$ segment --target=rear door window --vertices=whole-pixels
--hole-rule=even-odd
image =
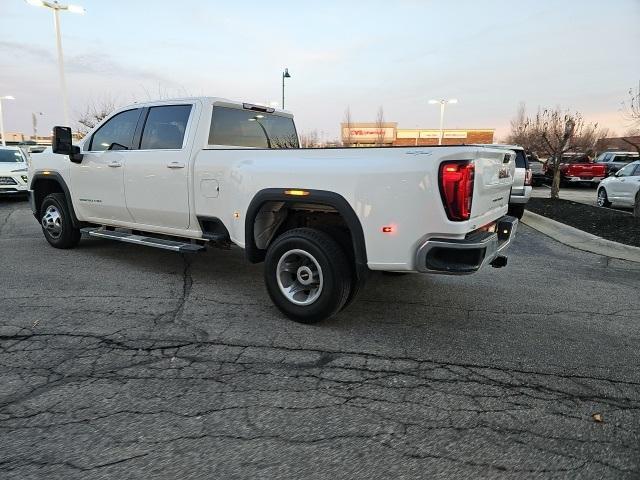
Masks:
[[[528,166],[528,161],[523,151],[521,150],[515,150],[516,156],[516,168],[522,168],[526,169],[530,166]]]
[[[298,140],[293,118],[256,111],[224,107],[214,107],[208,141],[209,145],[221,145],[239,147],[266,148],[299,148]]]
[[[132,109],[117,114],[110,119],[93,134],[89,147],[89,151],[103,151],[109,149],[131,149],[136,128],[140,114],[141,109]]]
[[[151,107],[149,110],[142,135],[140,147],[141,150],[154,149],[180,149],[182,148],[189,117],[192,107],[191,105],[171,105],[169,106],[161,106]]]

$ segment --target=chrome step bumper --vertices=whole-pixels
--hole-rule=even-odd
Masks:
[[[506,258],[502,255],[514,238],[518,224],[517,218],[509,216],[504,216],[497,220],[495,232],[482,232],[466,239],[442,239],[436,238],[427,240],[418,249],[416,255],[416,270],[423,273],[454,274],[472,274],[487,264],[499,267],[506,265]]]

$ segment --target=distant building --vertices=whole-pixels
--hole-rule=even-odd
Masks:
[[[348,124],[341,123],[341,133],[343,145],[354,146],[373,146],[377,145],[390,146],[413,146],[438,145],[440,129],[402,129],[397,127],[397,122],[385,122],[380,124],[371,122],[356,122]],[[475,144],[493,144],[495,129],[444,129],[442,145]]]
[[[596,144],[596,152],[611,151],[635,151],[637,147],[640,147],[640,134],[635,136],[621,137],[606,138],[598,140]]]

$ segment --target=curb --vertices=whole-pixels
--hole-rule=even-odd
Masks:
[[[640,263],[640,247],[629,246],[602,238],[532,212],[526,210],[521,221],[526,225],[564,244],[577,249],[604,256]]]

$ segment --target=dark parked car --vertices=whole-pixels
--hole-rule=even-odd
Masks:
[[[604,164],[607,168],[607,174],[609,175],[616,172],[630,163],[639,159],[640,155],[636,152],[607,151],[600,154],[596,160],[597,163]]]
[[[532,186],[539,186],[543,184],[546,178],[544,166],[546,164],[536,156],[528,153],[527,158],[532,177]]]

